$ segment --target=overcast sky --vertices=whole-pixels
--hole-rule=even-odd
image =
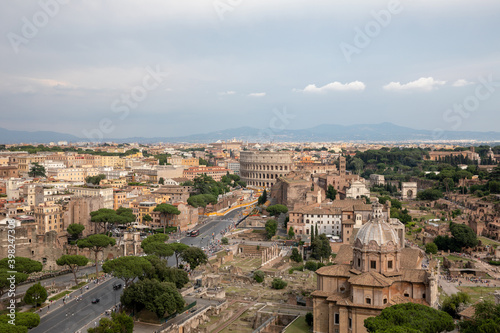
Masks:
[[[280,125],[290,129],[306,128],[326,123],[343,125],[388,122],[419,129],[500,131],[500,2],[495,0],[470,1],[452,0],[387,1],[291,0],[180,0],[103,1],[40,0],[36,1],[0,1],[0,127],[18,130],[49,130],[74,134],[81,137],[102,132],[105,137],[158,136],[177,136],[245,126],[263,128],[276,125],[276,109],[291,115]]]

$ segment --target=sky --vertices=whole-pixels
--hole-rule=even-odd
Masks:
[[[500,131],[500,2],[495,0],[470,1],[458,0],[381,1],[329,0],[107,0],[41,0],[37,1],[0,1],[0,127],[15,130],[50,130],[89,138],[160,137],[179,136],[240,127],[302,129],[324,124],[352,125],[388,122],[417,129],[475,131]]]

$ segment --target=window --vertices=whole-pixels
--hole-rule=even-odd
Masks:
[[[372,261],[374,260],[370,261],[370,266],[372,269],[376,269],[376,261]]]
[[[406,291],[404,294],[405,297],[409,297],[409,295]]]
[[[423,300],[424,299],[426,298],[426,294],[424,292],[422,295]]]
[[[351,329],[352,329],[352,318],[349,317],[348,320],[348,328]]]
[[[362,266],[361,265],[361,261],[359,257],[357,263],[358,261],[358,267]]]
[[[390,260],[388,262],[388,269],[392,269],[393,267],[393,262],[394,261]]]
[[[366,299],[366,304],[371,304],[371,300],[368,296]]]
[[[335,325],[339,325],[340,321],[340,317],[339,313],[335,313],[334,316],[334,323]]]
[[[387,304],[387,298],[384,298],[383,300],[383,304]]]

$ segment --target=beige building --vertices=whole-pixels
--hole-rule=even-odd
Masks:
[[[336,258],[337,265],[322,267],[316,271],[317,279],[317,290],[312,293],[313,298],[314,332],[323,333],[365,333],[364,321],[366,318],[379,315],[384,308],[397,304],[411,302],[435,306],[437,301],[437,278],[434,272],[423,270],[420,265],[423,258],[422,251],[418,249],[404,248],[402,241],[394,227],[383,217],[381,204],[374,203],[370,220],[358,231],[353,245],[344,245]]]
[[[256,151],[240,151],[240,175],[242,179],[247,185],[269,187],[273,186],[276,183],[277,179],[287,174],[292,171],[294,166],[291,153],[286,151],[282,152]]]
[[[202,165],[197,167],[189,167],[183,171],[183,177],[188,178],[186,179],[192,180],[197,177],[204,174],[211,177],[216,181],[220,181],[222,177],[228,173],[232,173],[232,170],[223,167],[215,166],[206,166]]]
[[[55,231],[58,233],[62,232],[65,230],[63,218],[63,214],[61,206],[52,203],[46,202],[35,207],[34,215],[36,224],[37,224],[39,233],[45,233],[51,231]]]
[[[95,168],[66,168],[62,169],[52,169],[47,172],[47,177],[52,177],[56,179],[61,181],[84,182],[86,177],[90,177],[95,176],[99,174],[99,170]]]
[[[47,156],[35,154],[33,155],[22,156],[18,158],[18,162],[19,174],[22,176],[26,176],[30,170],[32,164],[36,163],[40,164],[44,162]]]
[[[101,208],[106,208],[113,209],[114,200],[113,195],[113,189],[111,188],[90,187],[84,186],[76,186],[74,187],[68,187],[69,191],[73,192],[75,197],[96,197],[101,198],[103,204]]]

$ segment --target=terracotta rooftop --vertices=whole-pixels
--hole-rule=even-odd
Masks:
[[[417,268],[418,260],[422,258],[423,258],[423,251],[419,249],[413,248],[403,248],[401,251],[401,268],[414,269],[419,268],[418,266]]]
[[[376,272],[370,271],[372,272],[366,272],[362,274],[351,277],[351,278],[347,281],[353,285],[357,285],[377,287],[385,287],[390,286],[393,282],[391,279],[387,278],[380,274]]]
[[[334,258],[334,263],[339,264],[345,264],[350,265],[353,259],[353,251],[352,246],[348,244],[345,244],[340,246],[339,250],[335,259]]]
[[[316,269],[316,274],[320,275],[337,276],[346,277],[350,277],[351,275],[352,274],[348,271],[351,269],[351,265],[344,265],[343,264],[339,265],[325,266],[317,270]]]

